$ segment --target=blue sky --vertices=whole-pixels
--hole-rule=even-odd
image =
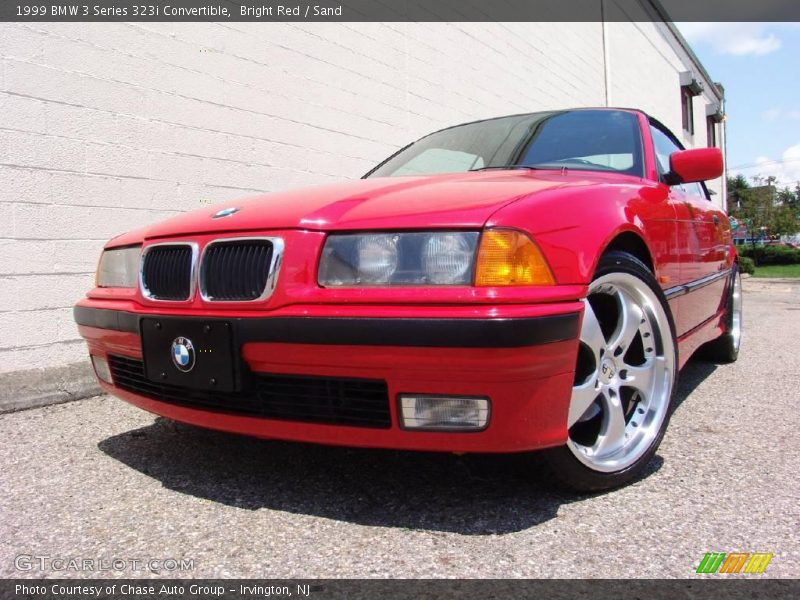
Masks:
[[[726,94],[728,168],[730,173],[740,172],[749,177],[755,175],[776,175],[779,184],[793,186],[800,178],[800,23],[679,23],[678,26],[713,79],[723,84]]]

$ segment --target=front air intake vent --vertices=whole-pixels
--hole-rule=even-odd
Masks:
[[[387,384],[384,380],[258,373],[254,374],[252,386],[238,392],[221,392],[198,390],[151,381],[145,375],[143,361],[134,358],[110,355],[108,358],[114,385],[121,389],[166,403],[201,410],[269,419],[311,423],[387,429],[391,427],[390,405]]]
[[[200,269],[200,278],[201,294],[204,300],[238,302],[251,301],[265,299],[273,290],[279,264],[282,241],[276,238],[244,238],[214,241],[207,246],[202,257]]]
[[[185,301],[190,299],[193,290],[194,264],[196,253],[196,247],[190,244],[159,244],[146,247],[143,253],[141,275],[142,291],[144,296],[153,300],[170,301]]]

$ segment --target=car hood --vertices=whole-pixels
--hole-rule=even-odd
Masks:
[[[417,177],[393,177],[355,180],[337,184],[307,188],[249,198],[198,210],[169,219],[138,232],[139,237],[153,238],[206,233],[277,229],[340,230],[447,228],[480,228],[500,208],[523,197],[555,188],[589,184],[596,174],[578,173],[566,174],[559,171],[504,170]],[[229,216],[213,218],[218,212],[230,208],[239,209]]]

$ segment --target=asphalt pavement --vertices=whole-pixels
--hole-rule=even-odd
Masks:
[[[739,361],[732,365],[715,365],[694,360],[682,371],[676,413],[658,453],[644,478],[623,489],[592,496],[562,492],[543,476],[531,456],[463,456],[338,448],[251,439],[171,423],[106,396],[0,416],[0,577],[188,577],[333,578],[356,577],[691,577],[706,552],[773,552],[765,577],[800,577],[800,461],[797,450],[800,410],[800,282],[747,279],[745,283],[745,335]]]

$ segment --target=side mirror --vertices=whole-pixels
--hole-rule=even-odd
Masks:
[[[700,148],[675,152],[670,155],[670,172],[667,178],[670,184],[698,182],[719,178],[723,173],[723,159],[721,150],[717,148]]]

